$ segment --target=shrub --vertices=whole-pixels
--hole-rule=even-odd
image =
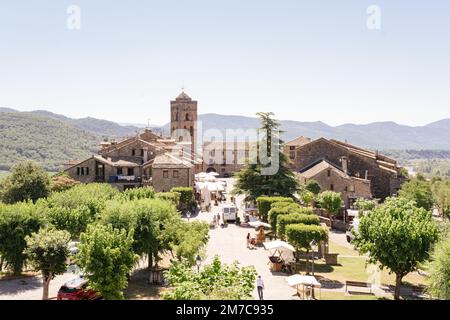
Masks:
[[[176,187],[178,188],[173,188],[172,187],[171,192],[176,192],[180,194],[179,207],[180,210],[190,210],[196,205],[193,188],[189,187]]]
[[[272,205],[272,209],[269,212],[268,216],[268,220],[272,227],[273,232],[277,235],[277,217],[281,215],[285,215],[289,214],[298,213],[308,215],[313,215],[314,213],[311,209],[307,208],[303,208],[298,205],[293,203],[289,203],[277,202]],[[279,205],[282,204],[284,205]]]
[[[121,198],[129,201],[143,199],[151,199],[155,197],[155,191],[153,188],[149,187],[143,187],[139,188],[134,188],[125,190],[121,195]]]
[[[321,193],[320,193],[317,200],[321,208],[325,210],[332,216],[338,213],[341,208],[343,204],[343,202],[341,194],[337,192],[329,191],[325,191]]]
[[[284,197],[270,197],[262,196],[264,197],[259,197],[255,200],[257,200],[257,205],[259,214],[263,219],[267,219],[269,210],[271,209],[271,205],[274,203],[279,202],[285,202],[294,203],[294,201],[292,198]]]
[[[277,221],[277,233],[280,237],[284,239],[285,237],[286,230],[286,226],[292,224],[317,225],[319,225],[320,221],[319,217],[315,215],[295,213],[290,214],[278,216]]]
[[[161,192],[155,194],[155,198],[156,198],[168,201],[178,207],[180,202],[180,193],[176,192]]]

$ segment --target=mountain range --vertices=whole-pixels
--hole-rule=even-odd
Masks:
[[[142,130],[143,124],[129,124],[123,125],[110,121],[88,117],[79,119],[75,119],[43,110],[21,112],[11,108],[0,108],[0,170],[8,170],[13,164],[26,159],[32,159],[42,164],[48,170],[57,170],[61,168],[63,163],[69,160],[87,157],[98,150],[99,142],[105,139],[119,139],[123,137],[135,135],[138,131]],[[283,140],[288,141],[300,135],[316,139],[321,137],[338,139],[362,147],[384,151],[389,150],[436,150],[431,154],[437,154],[443,157],[450,157],[450,119],[445,119],[423,126],[411,126],[401,125],[394,122],[377,122],[363,125],[347,124],[336,126],[330,126],[322,122],[302,122],[290,120],[280,121],[283,132]],[[212,114],[204,114],[199,116],[200,126],[203,131],[211,129],[219,130],[224,133],[226,129],[255,129],[259,127],[259,119],[252,117]],[[153,126],[153,130],[159,133],[168,134],[171,127],[167,124],[160,127]],[[412,154],[424,154],[416,152]]]

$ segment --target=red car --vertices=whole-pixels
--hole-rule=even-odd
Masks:
[[[58,292],[57,296],[57,300],[96,300],[101,299],[100,294],[93,290],[88,288],[88,281],[84,277],[80,276],[66,283],[62,286]]]

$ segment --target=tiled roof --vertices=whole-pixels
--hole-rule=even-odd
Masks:
[[[306,137],[300,136],[286,143],[285,142],[285,146],[302,146],[307,144],[311,142],[313,140],[311,139]]]
[[[172,155],[168,153],[164,153],[164,154],[157,155],[154,160],[153,163],[152,167],[155,168],[189,168],[193,166],[189,161],[181,159]]]
[[[305,167],[304,169],[300,170],[300,175],[303,177],[307,179],[311,179],[315,177],[318,174],[325,170],[331,169],[343,178],[350,178],[350,176],[327,161],[326,160],[322,160],[311,166]]]
[[[183,90],[182,93],[180,93],[176,99],[177,100],[191,100],[191,99]]]
[[[255,142],[235,142],[229,141],[225,142],[221,141],[217,141],[211,142],[212,141],[207,141],[203,143],[203,149],[207,148],[209,150],[248,150],[257,145],[257,143]]]

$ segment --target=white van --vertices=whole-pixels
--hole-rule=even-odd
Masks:
[[[234,205],[230,204],[232,205],[224,205],[222,208],[222,216],[224,221],[235,221],[238,215],[238,208]]]

